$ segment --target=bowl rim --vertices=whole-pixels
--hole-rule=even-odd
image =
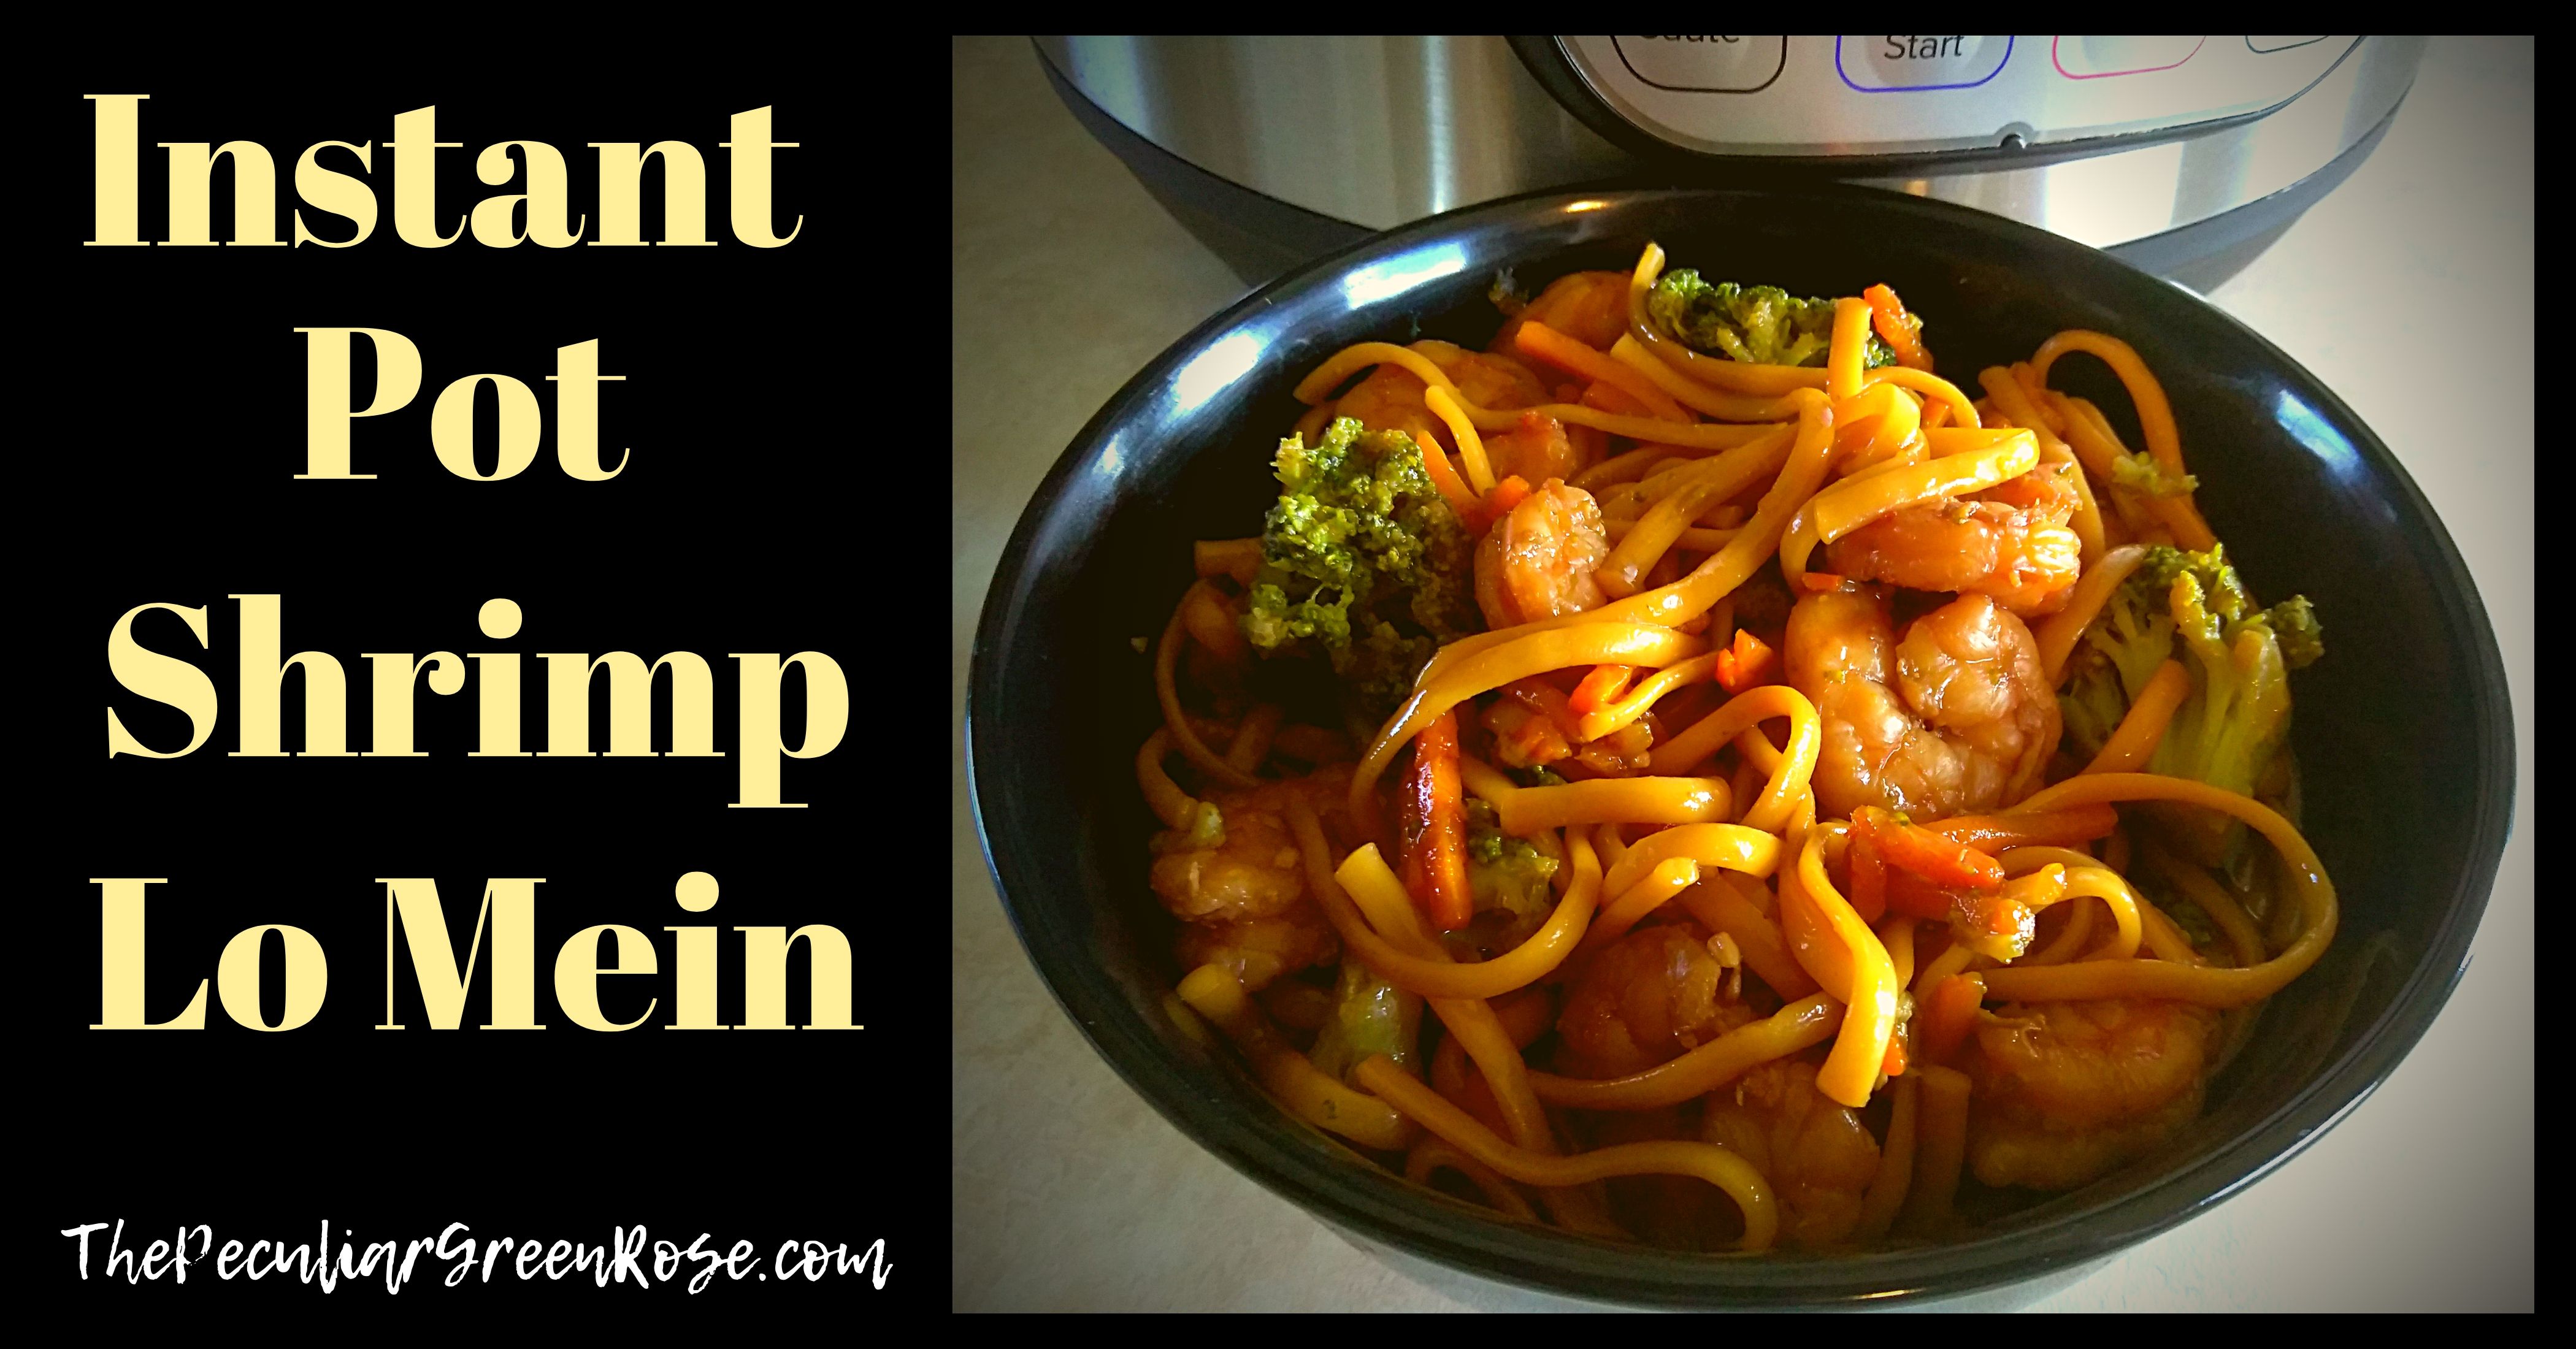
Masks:
[[[977,840],[1006,916],[1049,992],[1111,1069],[1176,1128],[1245,1176],[1332,1226],[1478,1276],[1595,1301],[1668,1306],[1881,1305],[1939,1299],[2001,1287],[2052,1269],[2099,1260],[2211,1210],[2296,1156],[2367,1098],[2429,1029],[2464,973],[2510,829],[2516,780],[2511,698],[2496,637],[2474,580],[2439,515],[2393,453],[2338,395],[2268,339],[2198,293],[2056,234],[1948,203],[1843,183],[1740,187],[1554,188],[1471,205],[1357,241],[1253,289],[1176,340],[1117,390],[1073,437],[1025,505],[996,566],[974,634],[963,725],[965,770]],[[2162,286],[2268,358],[2393,489],[2394,504],[2426,537],[2440,566],[2427,583],[2464,620],[2479,754],[2468,863],[2453,881],[2441,923],[2384,1012],[2339,1057],[2261,1121],[2149,1183],[2105,1202],[2000,1235],[1960,1242],[1850,1254],[1737,1256],[1673,1251],[1494,1220],[1489,1212],[1411,1186],[1340,1184],[1311,1157],[1241,1127],[1232,1104],[1192,1090],[1179,1065],[1162,1062],[1161,1043],[1122,1002],[1096,1002],[1076,977],[1079,952],[1041,948],[1012,893],[1044,883],[1035,859],[996,852],[987,820],[986,785],[1005,776],[1001,738],[978,735],[978,710],[998,707],[1012,614],[1032,581],[1030,545],[1053,515],[1071,479],[1120,425],[1210,343],[1287,296],[1330,284],[1354,268],[1487,223],[1546,214],[1586,199],[1617,205],[1749,197],[1825,199],[1862,209],[1928,214],[2043,249],[2092,253],[2092,260]],[[1568,1257],[1585,1250],[1596,1256],[1581,1270]]]

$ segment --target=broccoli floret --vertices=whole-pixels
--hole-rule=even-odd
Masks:
[[[2146,770],[2252,795],[2275,779],[2274,762],[2287,740],[2290,709],[2287,670],[2322,656],[2322,630],[2304,596],[2267,610],[2256,606],[2219,546],[2200,554],[2158,544],[2087,629],[2060,701],[2069,744],[2086,757],[2098,752],[2157,668],[2168,658],[2180,660],[2191,677],[2191,692],[2176,711]],[[2243,838],[2243,826],[2229,817],[2200,809],[2155,807],[2176,847],[2206,866],[2225,867]]]
[[[1317,1069],[1337,1079],[1346,1079],[1351,1070],[1370,1057],[1384,1055],[1408,1070],[1418,1072],[1420,998],[1380,978],[1358,959],[1346,957],[1341,964],[1332,1008],[1308,1056]]]
[[[1198,801],[1191,815],[1189,827],[1184,830],[1160,832],[1153,836],[1150,846],[1157,855],[1172,852],[1214,850],[1222,848],[1227,839],[1221,810],[1214,802]]]
[[[2125,714],[2130,702],[2173,651],[2174,626],[2161,601],[2162,589],[2133,575],[2086,630],[2083,643],[2075,650],[2072,676],[2060,696],[2066,738],[2085,759],[2099,753]]]
[[[2219,948],[2221,935],[2213,919],[2198,904],[2187,899],[2178,899],[2162,904],[2162,911],[2183,933],[2195,950],[2208,951]]]
[[[1487,799],[1470,793],[1464,796],[1464,810],[1468,831],[1468,853],[1471,860],[1492,863],[1500,859],[1505,836],[1500,829],[1498,812]]]
[[[1542,852],[1528,839],[1503,833],[1492,805],[1472,794],[1466,798],[1468,828],[1468,877],[1476,911],[1504,910],[1518,919],[1535,919],[1553,911],[1551,883],[1560,866],[1559,860]]]
[[[1404,635],[1393,622],[1379,621],[1357,637],[1345,656],[1337,652],[1333,663],[1345,682],[1353,703],[1364,709],[1371,720],[1382,720],[1409,695],[1415,677],[1443,640],[1420,635]]]
[[[1484,799],[1471,794],[1464,798],[1468,829],[1466,870],[1475,913],[1467,928],[1446,935],[1453,950],[1465,959],[1478,952],[1488,955],[1521,945],[1543,925],[1554,910],[1555,898],[1551,883],[1563,864],[1527,838],[1506,834],[1500,827],[1497,811]]]
[[[2323,656],[2322,626],[2316,618],[2311,603],[2303,596],[2294,596],[2289,600],[2271,607],[2267,616],[2278,643],[2284,663],[2292,670],[2304,668]]]
[[[1479,625],[1472,587],[1472,541],[1427,474],[1419,447],[1403,432],[1367,432],[1356,419],[1336,419],[1312,448],[1296,435],[1282,441],[1274,466],[1283,491],[1265,520],[1263,564],[1255,578],[1241,630],[1265,655],[1320,653],[1328,658],[1358,707],[1370,718],[1381,719],[1403,699],[1415,674],[1439,644],[1475,631]]]
[[[2111,476],[2114,484],[2154,497],[2168,497],[2186,495],[2197,490],[2198,484],[2194,474],[2170,474],[2146,452],[2115,454]]]
[[[2193,949],[2225,966],[2237,964],[2237,956],[2225,933],[2208,910],[2150,867],[2131,871],[2128,878],[2141,897],[2149,901],[2180,931]],[[2247,848],[2238,850],[2239,860],[2247,862],[2270,855],[2263,849]],[[2246,892],[2238,886],[2239,895]]]
[[[2150,871],[2132,873],[2129,879],[2141,896],[2151,901],[2183,934],[2195,950],[2207,953],[2223,950],[2222,933],[2211,916],[2198,903]]]
[[[1704,353],[1752,363],[1821,366],[1827,359],[1836,305],[1831,299],[1795,298],[1776,286],[1741,286],[1734,282],[1708,283],[1693,269],[1666,271],[1647,298],[1649,315],[1677,340]],[[1872,331],[1865,338],[1864,368],[1895,364],[1895,355]]]

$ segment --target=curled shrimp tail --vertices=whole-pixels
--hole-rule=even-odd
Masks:
[[[1821,808],[1835,816],[1873,805],[1933,818],[1996,809],[2034,791],[2061,731],[2057,703],[2026,625],[1990,596],[1968,594],[1919,618],[1898,641],[1882,591],[1849,583],[1802,598],[1790,614],[1784,652],[1789,681],[1817,707],[1822,743],[1813,782]]]

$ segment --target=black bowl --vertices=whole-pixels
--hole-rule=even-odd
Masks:
[[[985,845],[1004,904],[1045,981],[1105,1059],[1180,1129],[1254,1179],[1352,1234],[1475,1273],[1586,1298],[1666,1305],[1815,1305],[1952,1296],[2067,1272],[2201,1213],[2293,1155],[2372,1091],[2429,1026],[2461,972],[2507,833],[2513,778],[2510,708],[2496,643],[2469,575],[2440,521],[2393,456],[2341,401],[2280,351],[2197,296],[2055,235],[1934,201],[1848,189],[1535,195],[1456,212],[1365,242],[1265,287],[1177,343],[1124,387],[1073,441],[1028,505],[1004,553],[977,630],[968,704],[969,772]],[[1167,920],[1144,885],[1151,820],[1130,776],[1133,752],[1158,719],[1136,637],[1157,634],[1191,573],[1189,540],[1252,534],[1271,494],[1270,452],[1300,410],[1289,391],[1325,355],[1355,340],[1437,336],[1480,347],[1500,321],[1484,296],[1502,270],[1533,286],[1575,268],[1627,269],[1650,238],[1679,264],[1823,295],[1888,281],[1927,322],[1929,340],[1952,373],[2022,358],[2056,330],[2097,328],[2135,345],[2169,391],[2208,518],[2260,596],[2309,595],[2327,627],[2329,656],[2297,677],[2294,740],[2303,769],[2307,831],[2341,891],[2343,926],[2326,957],[2268,1005],[2255,1040],[2214,1084],[2202,1119],[2149,1161],[1999,1218],[1955,1245],[1857,1255],[1696,1256],[1516,1225],[1391,1176],[1273,1105],[1233,1058],[1180,1035],[1159,1006],[1176,979]],[[2081,358],[2059,368],[2115,414],[2128,404],[2100,366]]]

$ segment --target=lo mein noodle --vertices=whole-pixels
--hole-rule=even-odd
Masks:
[[[2305,600],[2258,608],[2199,512],[2172,408],[2149,367],[2116,336],[2072,330],[1967,381],[1937,375],[1921,322],[1887,286],[1827,301],[1670,272],[1650,243],[1631,273],[1573,273],[1526,301],[1496,288],[1507,321],[1488,349],[1365,341],[1328,357],[1295,390],[1308,409],[1277,455],[1281,494],[1258,537],[1209,537],[1150,660],[1163,720],[1135,755],[1137,781],[1158,819],[1149,884],[1179,922],[1175,1018],[1231,1043],[1278,1102],[1397,1175],[1521,1221],[1693,1249],[1846,1248],[1948,1237],[2014,1192],[2068,1190],[2151,1156],[2189,1121],[2268,998],[2315,963],[2337,929],[2335,889],[2298,828],[2287,673],[2323,651]],[[2102,408],[2050,382],[2073,359],[2107,364],[2132,404],[2144,448],[2133,452]]]

